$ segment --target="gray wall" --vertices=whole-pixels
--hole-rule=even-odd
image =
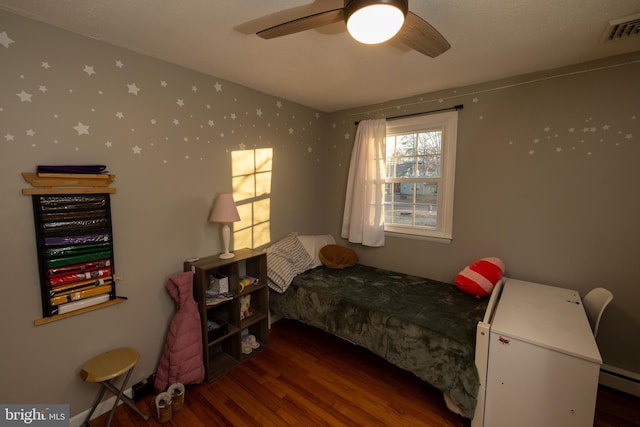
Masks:
[[[83,383],[78,375],[84,360],[117,346],[134,346],[141,352],[141,360],[134,374],[134,382],[154,371],[164,342],[165,332],[175,307],[164,286],[168,277],[181,271],[184,258],[212,255],[221,251],[218,227],[207,220],[216,193],[232,190],[232,152],[260,149],[273,149],[270,238],[276,240],[292,230],[307,233],[324,232],[323,195],[317,184],[325,169],[324,146],[327,123],[325,114],[224,81],[0,11],[0,33],[4,32],[15,42],[0,46],[0,269],[3,279],[0,303],[0,339],[2,351],[0,403],[70,403],[72,415],[91,406],[96,386]],[[29,185],[21,178],[21,172],[34,172],[37,164],[106,164],[115,177],[112,205],[116,273],[122,277],[118,292],[129,300],[119,305],[37,327],[32,322],[42,316],[31,197],[20,194]],[[81,134],[73,128],[80,123],[89,127],[88,134]],[[137,95],[128,91],[133,83],[139,89]]]
[[[640,53],[550,72],[439,92],[332,114],[329,148],[329,231],[339,236],[350,152],[355,132],[354,121],[376,117],[387,117],[465,104],[459,115],[454,212],[453,241],[449,244],[421,240],[389,237],[385,247],[377,249],[353,246],[363,263],[453,282],[456,274],[472,261],[481,257],[496,256],[504,260],[509,277],[577,289],[582,295],[596,285],[610,288],[616,296],[602,320],[598,341],[605,363],[640,374],[640,289],[637,272],[640,200],[638,160],[640,156]]]

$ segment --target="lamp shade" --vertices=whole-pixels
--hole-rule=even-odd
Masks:
[[[217,198],[209,219],[211,222],[224,223],[229,223],[239,221],[240,217],[231,193],[220,193]]]
[[[352,0],[345,5],[345,19],[347,24],[347,28],[352,37],[361,43],[370,44],[377,44],[388,40],[394,36],[403,26],[409,3],[405,0]]]

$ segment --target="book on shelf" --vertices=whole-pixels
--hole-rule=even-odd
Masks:
[[[206,293],[206,305],[209,306],[213,306],[229,300],[233,299],[233,294],[228,292],[220,293],[212,293],[208,291]]]

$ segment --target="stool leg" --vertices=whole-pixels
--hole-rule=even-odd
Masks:
[[[117,408],[118,403],[122,398],[125,389],[133,370],[132,367],[127,373],[123,381],[122,385],[120,389],[115,388],[110,380],[105,382],[105,387],[106,387],[113,391],[112,388],[117,390],[116,395],[116,399],[112,408],[107,422],[105,426],[108,427],[110,426],[111,422]]]
[[[143,419],[147,420],[150,418],[138,408],[134,401],[125,394],[122,394],[120,399],[140,415]],[[107,387],[114,395],[118,395],[120,390],[116,387],[109,383],[105,383],[105,387]]]
[[[92,426],[91,421],[91,417],[95,411],[95,410],[102,399],[106,390],[103,383],[102,385],[101,383],[101,387],[93,406],[90,412],[87,416],[85,420],[82,425],[85,425]]]

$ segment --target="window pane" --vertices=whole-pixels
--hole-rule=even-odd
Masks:
[[[434,131],[432,132],[425,132],[418,134],[418,155],[426,155],[441,154],[441,145],[442,131]]]
[[[392,184],[387,184],[387,189],[385,209],[385,222],[392,224],[413,225],[414,195],[415,184],[409,183],[394,183]]]
[[[425,177],[436,177],[440,176],[440,170],[441,156],[437,155],[431,156],[423,156],[418,158],[418,166],[417,164],[418,172],[418,176]]]
[[[437,201],[438,193],[437,195],[438,185],[435,183],[418,183],[416,186],[416,219],[415,226],[436,227],[437,223]]]
[[[420,176],[430,176],[428,177],[440,176],[441,149],[442,131],[432,131],[430,132],[423,132],[418,135],[418,155],[422,157],[419,161],[420,169]]]
[[[394,177],[415,177],[415,157],[400,157],[396,159],[396,172]]]
[[[402,135],[397,137],[395,152],[396,156],[416,156],[416,148],[417,134],[409,134],[407,135]]]

